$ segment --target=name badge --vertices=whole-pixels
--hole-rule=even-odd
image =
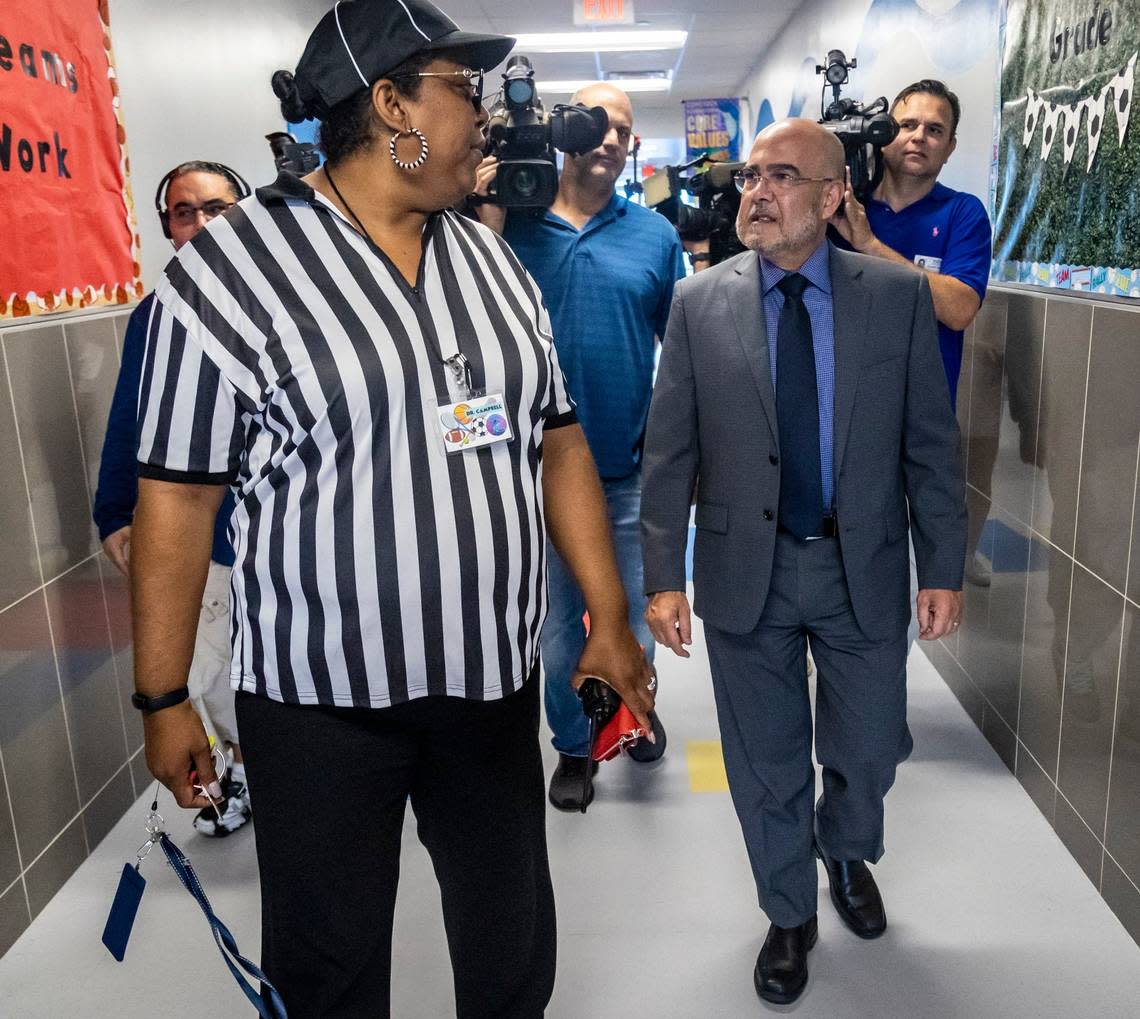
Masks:
[[[473,396],[459,402],[442,405],[437,409],[445,453],[449,454],[462,452],[513,440],[513,436],[502,395],[494,393],[481,396]]]
[[[914,262],[918,267],[937,274],[940,270],[942,260],[938,257],[922,255],[914,255]]]

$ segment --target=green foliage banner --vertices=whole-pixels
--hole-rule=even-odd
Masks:
[[[1004,17],[1000,97],[1000,126],[997,140],[994,191],[994,277],[1049,286],[1140,296],[1140,130],[1134,122],[1132,97],[1140,51],[1140,4],[1133,0],[1008,0]]]

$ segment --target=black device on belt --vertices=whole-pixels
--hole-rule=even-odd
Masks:
[[[805,540],[813,540],[819,538],[831,538],[838,537],[839,532],[837,515],[833,512],[821,517],[819,528],[816,534],[808,536]],[[791,534],[791,532],[778,524],[778,530]]]

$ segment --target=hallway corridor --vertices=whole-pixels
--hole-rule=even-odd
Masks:
[[[1134,1017],[1140,997],[1140,950],[932,668],[917,652],[910,669],[910,716],[916,747],[888,800],[887,855],[875,870],[891,921],[885,938],[864,944],[842,928],[821,885],[819,943],[810,956],[811,980],[794,1013],[822,1019],[853,1017]],[[758,911],[744,848],[718,763],[701,744],[718,736],[699,628],[691,663],[660,656],[662,716],[669,728],[670,750],[657,770],[641,771],[628,759],[602,766],[596,800],[586,817],[549,812],[548,827],[559,914],[560,972],[549,1019],[615,1019],[633,1015],[680,1019],[736,1019],[765,1013],[752,988],[752,968],[768,923]],[[131,1019],[245,1015],[250,1011],[222,964],[200,913],[155,852],[144,867],[147,889],[124,965],[114,963],[98,941],[118,872],[141,842],[146,803],[139,801],[0,962],[0,1013],[21,1019],[65,1016]],[[442,1019],[453,1012],[449,970],[436,886],[409,812],[395,938],[393,1014],[404,1019]],[[251,830],[216,843],[197,837],[164,793],[164,808],[173,836],[192,858],[215,908],[248,954],[257,956],[258,902]],[[328,832],[329,854],[338,852],[337,832]]]

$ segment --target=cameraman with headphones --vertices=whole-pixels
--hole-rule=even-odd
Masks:
[[[188,687],[198,713],[213,726],[219,742],[232,748],[233,763],[218,789],[210,791],[219,806],[203,808],[194,820],[194,828],[206,836],[223,837],[245,824],[251,812],[235,718],[234,695],[230,688],[229,579],[235,556],[227,534],[234,503],[233,493],[227,493],[216,517],[208,578],[203,597]],[[106,430],[93,513],[105,554],[124,575],[129,577],[129,551],[137,491],[137,409],[153,294],[148,294],[130,316],[123,343],[120,369]],[[221,163],[195,160],[179,164],[161,179],[154,200],[164,234],[177,250],[197,235],[204,225],[250,193],[249,185],[235,171]]]

